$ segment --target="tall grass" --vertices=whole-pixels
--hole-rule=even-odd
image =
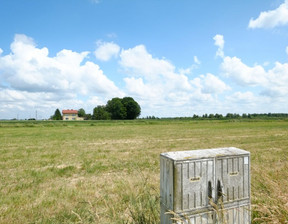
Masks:
[[[141,223],[159,223],[159,154],[163,152],[232,146],[251,151],[252,179],[252,209],[253,223],[287,223],[288,217],[288,184],[288,156],[287,152],[288,140],[288,124],[287,120],[250,122],[208,121],[183,121],[179,120],[159,121],[137,120],[139,121],[73,122],[0,122],[0,223],[118,223],[122,224]]]

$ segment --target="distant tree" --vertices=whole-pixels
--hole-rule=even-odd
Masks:
[[[137,118],[140,114],[141,112],[141,108],[139,104],[131,97],[127,97],[121,98],[116,97],[109,100],[105,106],[98,106],[93,109],[93,112],[92,119],[97,120],[106,120],[110,119],[117,120],[129,119],[133,119]]]
[[[193,119],[195,119],[199,118],[199,116],[195,114],[193,115]]]
[[[216,113],[215,116],[215,118],[220,119],[224,118],[223,117],[223,115],[221,114]]]
[[[240,118],[241,116],[239,114],[235,113],[233,114],[233,118]]]
[[[91,120],[92,119],[92,115],[89,113],[90,114],[85,114],[84,119],[85,120]]]
[[[227,113],[226,116],[226,118],[233,118],[233,114],[231,113]]]
[[[209,117],[210,118],[214,118],[214,114],[209,114],[208,118]]]
[[[60,110],[57,108],[53,116],[52,117],[53,120],[62,120],[62,116]]]
[[[111,117],[109,112],[107,111],[106,110],[105,106],[98,106],[93,109],[93,114],[92,119],[95,120],[109,120]]]
[[[119,98],[112,98],[112,99],[108,101],[106,105],[106,109],[111,115],[111,119],[118,120],[126,119],[127,114],[126,109],[123,104],[121,99]]]
[[[141,108],[139,104],[131,97],[124,97],[121,101],[124,106],[126,110],[126,119],[135,119],[139,116],[141,112]]]
[[[78,116],[81,117],[85,117],[86,114],[84,109],[82,108],[78,110]]]

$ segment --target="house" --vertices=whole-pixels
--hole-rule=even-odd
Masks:
[[[63,120],[83,120],[83,118],[82,117],[78,117],[78,111],[76,110],[70,109],[72,110],[67,109],[69,110],[62,110],[63,118]]]

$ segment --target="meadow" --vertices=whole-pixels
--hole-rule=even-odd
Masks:
[[[81,121],[77,122],[53,121],[0,121],[0,224],[25,223],[97,223],[159,223],[160,219],[159,190],[159,154],[163,152],[223,147],[237,147],[251,152],[251,177],[252,211],[253,223],[288,223],[288,120],[245,120],[204,121],[186,120],[145,120],[123,121]]]

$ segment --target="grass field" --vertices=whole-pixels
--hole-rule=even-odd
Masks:
[[[159,203],[159,156],[160,152],[210,148],[234,146],[251,152],[252,192],[252,209],[253,223],[288,223],[288,120],[260,121],[225,121],[137,120],[135,121],[115,121],[101,122],[97,121],[67,122],[38,121],[8,122],[0,122],[0,223],[129,223],[159,223],[160,208]]]

